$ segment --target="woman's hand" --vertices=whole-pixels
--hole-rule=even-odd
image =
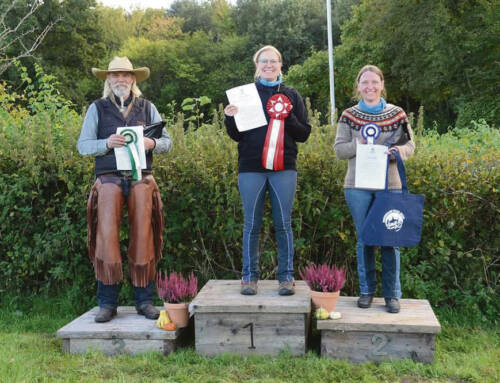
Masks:
[[[393,160],[395,159],[394,152],[398,152],[399,154],[399,148],[396,146],[389,148],[385,153],[385,154],[390,155],[390,159]]]
[[[228,104],[225,108],[224,111],[225,115],[230,116],[228,117],[233,117],[234,115],[238,113],[238,108],[236,105],[232,104]]]

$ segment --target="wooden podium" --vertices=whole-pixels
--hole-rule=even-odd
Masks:
[[[294,355],[304,355],[307,347],[307,335],[309,326],[311,306],[309,289],[304,281],[296,281],[295,295],[289,296],[278,296],[278,281],[258,281],[258,294],[253,296],[245,296],[240,294],[240,280],[210,280],[202,289],[190,305],[190,310],[195,320],[195,343],[196,351],[200,354],[210,356],[226,353],[236,353],[242,355],[264,354],[277,355],[282,350],[288,350]]]
[[[321,355],[337,359],[344,359],[354,362],[393,360],[408,358],[421,362],[430,363],[434,362],[435,335],[441,331],[440,325],[428,301],[413,299],[400,299],[401,310],[398,314],[387,313],[384,298],[374,298],[371,309],[362,309],[357,307],[357,297],[344,297],[340,296],[335,311],[341,312],[343,318],[336,320],[317,320],[317,327],[321,332]]]
[[[95,323],[94,318],[100,308],[95,307],[58,330],[56,336],[63,340],[63,351],[71,353],[85,353],[92,350],[97,350],[109,355],[122,354],[138,354],[156,350],[166,355],[175,350],[178,337],[186,329],[178,329],[174,331],[166,331],[156,327],[156,320],[150,320],[137,313],[134,306],[120,306],[116,315],[110,322],[102,323]]]

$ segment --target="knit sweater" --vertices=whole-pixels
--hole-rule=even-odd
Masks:
[[[384,145],[391,147],[397,147],[402,159],[406,160],[413,154],[415,147],[413,140],[413,133],[409,124],[408,119],[404,111],[399,107],[388,103],[381,113],[371,114],[363,112],[356,106],[346,109],[340,117],[337,128],[337,133],[335,141],[334,148],[337,158],[348,160],[348,168],[344,183],[344,188],[354,188],[355,183],[356,161],[356,148],[361,137],[361,127],[366,124],[371,123],[377,124],[380,128],[380,135],[375,144]],[[388,182],[389,189],[401,189],[401,182],[397,168],[396,163],[392,160],[389,167]],[[406,126],[408,133],[404,132]]]
[[[292,103],[293,107],[291,112],[285,120],[284,141],[284,170],[296,170],[296,161],[298,150],[296,142],[305,142],[309,136],[311,128],[307,121],[307,112],[300,94],[294,89],[283,84],[277,85],[272,87],[265,86],[256,81],[256,87],[258,92],[264,109],[267,122],[269,123],[270,118],[266,110],[267,101],[273,95],[277,93],[285,94],[289,98]],[[239,172],[265,172],[272,171],[265,169],[262,165],[262,154],[268,128],[267,124],[258,128],[242,132],[237,129],[234,117],[226,116],[225,121],[226,129],[229,136],[234,140],[238,142],[239,164]]]

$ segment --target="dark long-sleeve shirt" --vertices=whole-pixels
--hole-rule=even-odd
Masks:
[[[285,94],[289,98],[292,103],[293,107],[291,112],[285,120],[284,141],[284,166],[285,170],[296,170],[296,161],[298,150],[296,142],[305,142],[309,136],[311,128],[307,121],[307,111],[300,95],[296,90],[283,84],[272,87],[265,86],[256,81],[256,86],[264,109],[267,121],[269,123],[270,118],[266,110],[267,101],[273,95],[277,93]],[[263,126],[243,132],[239,132],[233,117],[226,116],[225,123],[228,135],[234,140],[238,142],[239,164],[239,172],[265,172],[269,171],[262,166],[262,154],[267,133],[268,125]]]

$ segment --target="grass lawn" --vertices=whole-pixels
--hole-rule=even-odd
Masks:
[[[61,341],[55,338],[55,332],[75,317],[80,310],[75,310],[65,299],[49,298],[39,298],[32,301],[29,309],[19,309],[20,305],[4,298],[0,311],[0,382],[242,382],[407,382],[500,382],[500,369],[499,332],[495,325],[488,324],[477,327],[470,324],[462,324],[458,314],[448,312],[438,313],[443,330],[437,337],[436,362],[430,366],[411,361],[356,364],[322,358],[311,351],[304,357],[293,357],[284,353],[277,358],[259,357],[244,358],[232,355],[209,358],[199,356],[190,348],[182,349],[166,357],[158,353],[153,353],[137,356],[108,357],[100,353],[94,352],[83,355],[69,355],[61,353]]]

